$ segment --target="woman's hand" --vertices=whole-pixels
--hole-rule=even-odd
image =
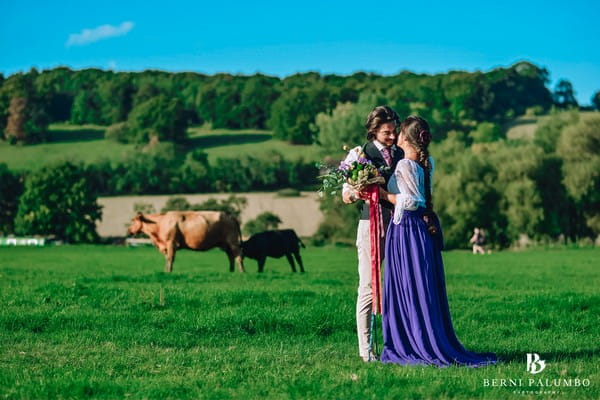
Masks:
[[[387,201],[395,205],[396,203],[396,196],[388,192],[384,189],[381,187],[379,187],[379,193],[380,199]]]
[[[382,199],[386,199],[387,201],[388,195],[389,193],[384,189],[381,187],[379,187],[379,197]]]

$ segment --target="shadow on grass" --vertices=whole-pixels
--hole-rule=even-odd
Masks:
[[[512,121],[511,120],[510,126],[516,126],[523,125],[534,124],[537,122],[537,118],[533,117],[529,117],[527,118],[522,118]]]
[[[186,145],[192,148],[207,148],[230,145],[248,144],[265,142],[272,139],[272,135],[268,134],[229,134],[227,135],[214,135],[191,138],[186,140]]]
[[[104,139],[104,129],[84,129],[80,130],[53,130],[49,132],[47,136],[49,143],[65,143],[80,142],[100,140]]]
[[[528,118],[523,118],[511,121],[504,126],[508,129],[524,125],[528,125],[537,123],[538,122],[536,118],[534,117],[526,117]]]
[[[563,360],[567,360],[590,359],[590,358],[600,356],[600,349],[583,349],[585,350],[573,351],[566,351],[562,352],[558,351],[550,352],[538,352],[540,358],[549,362],[554,362]],[[527,353],[536,352],[531,350],[524,350],[518,351],[503,353],[499,352],[495,353],[502,362],[525,362]]]

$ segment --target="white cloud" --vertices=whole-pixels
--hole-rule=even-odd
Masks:
[[[70,34],[65,47],[84,45],[109,38],[114,37],[123,36],[133,29],[134,23],[130,21],[125,21],[118,26],[106,25],[102,25],[92,29],[83,29],[80,33]]]
[[[109,70],[116,70],[117,66],[117,65],[116,61],[112,60],[109,61],[107,66]]]

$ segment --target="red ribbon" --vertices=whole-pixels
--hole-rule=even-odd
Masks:
[[[381,250],[381,239],[383,236],[383,226],[381,208],[379,201],[379,185],[372,185],[367,188],[369,202],[370,228],[371,262],[372,306],[372,312],[375,314],[381,314],[382,307],[381,286],[381,271],[380,269],[382,257]]]

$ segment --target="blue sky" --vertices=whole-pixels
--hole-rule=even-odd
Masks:
[[[338,2],[305,0],[301,2],[267,1],[105,1],[101,2],[6,0],[0,15],[0,71],[5,75],[35,67],[45,69],[62,65],[77,69],[89,67],[127,71],[158,69],[170,71],[192,71],[210,74],[221,72],[251,74],[258,72],[280,76],[309,71],[344,74],[362,71],[391,74],[406,70],[422,73],[437,73],[451,70],[484,71],[526,60],[548,69],[552,80],[551,89],[561,77],[572,81],[580,104],[589,104],[591,95],[600,88],[600,1],[515,1],[487,2],[483,1],[427,2],[409,1],[366,2],[350,1]]]

